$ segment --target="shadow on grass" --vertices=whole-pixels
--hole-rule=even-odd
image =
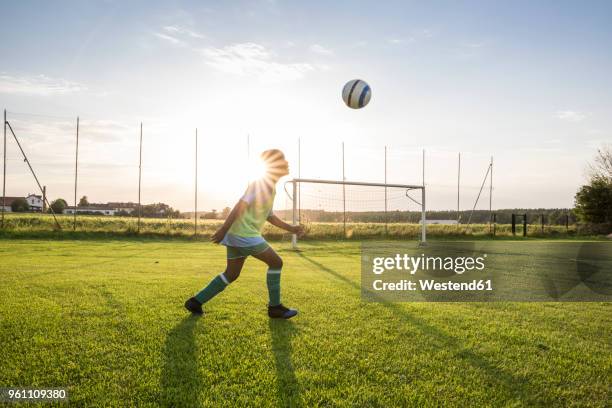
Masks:
[[[202,388],[202,379],[199,373],[197,361],[197,348],[194,337],[194,330],[200,316],[192,315],[185,318],[170,331],[166,339],[164,354],[164,364],[161,375],[161,405],[167,407],[200,407],[199,392]]]
[[[462,346],[459,340],[441,330],[402,308],[398,304],[386,302],[382,300],[379,304],[393,311],[395,315],[399,316],[414,327],[418,328],[422,334],[428,337],[432,347],[443,348],[447,350],[452,350],[455,357],[464,361],[476,368],[486,375],[489,383],[493,384],[497,387],[504,389],[516,400],[524,402],[523,399],[533,394],[534,389],[528,390],[524,387],[529,385],[528,379],[514,376],[510,373],[496,366],[486,358],[469,349]],[[303,253],[297,253],[301,258],[316,267],[322,271],[327,273],[358,290],[361,290],[360,285],[344,276],[336,271],[312,259]]]
[[[291,359],[291,337],[297,333],[297,330],[291,321],[278,319],[270,319],[270,328],[272,344],[272,350],[275,360],[277,391],[280,406],[297,407],[302,407],[303,403],[300,394],[300,389],[299,384],[296,378],[294,368]]]

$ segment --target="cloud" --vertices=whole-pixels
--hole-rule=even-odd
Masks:
[[[274,54],[263,46],[255,43],[248,42],[233,44],[220,48],[210,47],[200,50],[208,65],[219,71],[240,76],[253,76],[264,82],[276,82],[301,79],[307,73],[316,69],[313,65],[306,63],[283,63],[275,60]]]
[[[332,55],[334,54],[333,50],[330,49],[323,46],[319,44],[312,44],[309,48],[311,52],[322,55]]]
[[[301,79],[307,72],[322,69],[320,66],[307,63],[282,63],[273,52],[262,45],[250,42],[232,44],[220,47],[210,46],[202,47],[197,40],[208,39],[202,34],[187,28],[175,25],[166,25],[152,35],[177,47],[184,47],[204,57],[206,64],[219,71],[240,76],[256,77],[263,82],[276,82]],[[333,51],[318,44],[314,44],[310,47],[310,51],[324,55],[332,55]],[[288,41],[284,44],[288,48],[295,47],[295,42]]]
[[[189,37],[197,39],[203,39],[206,37],[205,36],[197,32],[183,27],[177,26],[166,26],[162,28],[164,29],[163,30],[169,33],[171,33],[188,36]]]
[[[0,93],[37,95],[44,96],[73,93],[88,90],[85,86],[79,83],[62,79],[52,78],[45,75],[29,76],[16,77],[4,73],[0,73]]]
[[[161,30],[153,33],[154,36],[175,46],[182,47],[188,47],[190,43],[196,40],[202,40],[206,38],[203,34],[187,28],[175,25],[169,25],[161,28]]]
[[[183,47],[187,45],[185,42],[177,38],[167,34],[157,32],[153,34],[155,35],[155,36],[174,45]]]
[[[580,122],[587,118],[588,114],[576,111],[569,110],[565,110],[563,111],[558,111],[556,114],[557,118],[565,121],[572,122]]]

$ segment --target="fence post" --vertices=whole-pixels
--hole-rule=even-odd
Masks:
[[[496,235],[496,213],[494,213],[493,216],[493,229],[492,234],[493,232],[493,237],[497,236]]]
[[[3,193],[2,200],[2,219],[1,223],[3,229],[4,227],[5,205],[5,199],[6,177],[6,149],[7,145],[6,140],[7,122],[6,117],[7,119],[7,112],[5,108],[4,112],[3,133],[4,131],[3,146],[4,146],[3,151],[3,190],[2,195]]]
[[[141,121],[140,128],[140,132],[139,155],[139,166],[138,189],[138,215],[137,232],[140,233],[140,228],[142,211],[141,198],[141,179],[142,157],[142,136],[143,130],[142,132],[143,126]]]
[[[197,237],[198,217],[198,199],[197,201],[198,195],[198,131],[196,127],[195,132],[195,180],[194,203],[194,237]]]
[[[76,130],[76,136],[75,159],[75,168],[74,191],[74,199],[73,222],[73,231],[76,231],[77,206],[77,193],[78,171],[78,162],[79,140],[79,135],[80,119],[77,115]]]
[[[421,205],[422,203],[421,216],[421,245],[425,245],[426,243],[426,205],[425,200],[426,202],[426,197],[425,186],[423,186],[422,189],[422,198]]]
[[[343,191],[343,233],[344,237],[342,238],[346,239],[347,235],[346,226],[346,185],[344,184],[342,185]],[[342,142],[342,181],[344,182],[346,181],[345,172],[345,157],[344,142]]]
[[[384,192],[385,206],[384,211],[385,211],[384,215],[385,227],[385,236],[389,235],[388,234],[388,204],[387,185],[386,187],[387,181],[387,147],[385,144],[384,151],[384,181],[385,185]]]
[[[297,216],[296,212],[297,208],[297,183],[294,179],[292,182],[292,199],[293,197],[292,204],[292,225],[297,225]],[[295,234],[292,234],[292,247],[293,249],[297,249],[297,234],[293,233]]]

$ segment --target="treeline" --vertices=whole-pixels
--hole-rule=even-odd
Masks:
[[[141,206],[141,216],[145,218],[182,218],[181,212],[178,210],[176,210],[169,205],[164,203],[155,203],[153,204],[147,204]],[[125,211],[117,211],[116,216],[138,217],[138,210],[137,205],[133,211],[129,212]]]
[[[528,224],[540,224],[542,216],[546,225],[556,225],[575,224],[577,219],[573,209],[519,209],[502,209],[493,211],[497,223],[510,225],[512,214],[526,214]],[[359,212],[346,211],[346,222],[382,223],[386,221],[392,223],[419,223],[421,218],[421,213],[416,211],[401,211],[397,210],[387,212],[381,211]],[[488,210],[475,210],[472,215],[472,211],[426,211],[427,220],[458,220],[462,224],[470,223],[475,224],[489,223],[491,215]],[[319,210],[301,209],[300,214],[302,222],[343,222],[343,213],[338,211],[334,212]],[[275,214],[284,219],[292,219],[292,210],[276,210]]]

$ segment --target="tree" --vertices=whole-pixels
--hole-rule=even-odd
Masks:
[[[156,218],[180,218],[180,210],[175,210],[170,206],[166,204],[162,203],[156,203],[154,204],[143,205],[141,208],[143,217]],[[132,214],[137,215],[137,210]]]
[[[81,207],[85,207],[89,205],[88,199],[87,196],[83,196],[79,201],[78,206]]]
[[[66,209],[68,206],[67,202],[62,198],[58,198],[51,203],[50,206],[54,213],[59,214],[63,213],[64,209]]]
[[[612,146],[608,145],[598,149],[594,161],[589,165],[590,171],[590,177],[589,184],[582,186],[576,194],[575,199],[576,213],[581,220],[587,223],[612,225]]]
[[[30,208],[28,203],[26,199],[24,198],[16,198],[11,204],[11,210],[14,212],[24,212],[29,211]]]
[[[589,223],[604,224],[612,224],[612,179],[607,180],[600,177],[591,180],[590,184],[582,186],[575,196],[576,213],[582,221]]]
[[[597,154],[592,164],[589,165],[590,171],[590,175],[592,180],[597,179],[601,179],[608,180],[608,182],[612,183],[612,145],[605,145],[598,149]]]

